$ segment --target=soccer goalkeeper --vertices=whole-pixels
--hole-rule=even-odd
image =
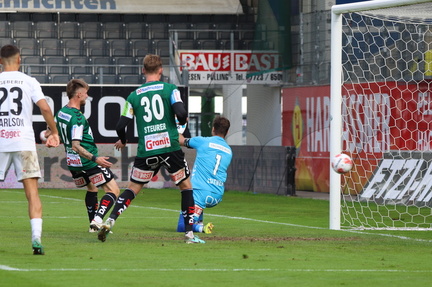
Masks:
[[[213,120],[212,137],[205,137],[199,136],[191,138],[184,138],[182,134],[179,139],[180,144],[189,148],[196,149],[197,153],[196,158],[192,172],[192,180],[193,194],[195,202],[195,209],[193,231],[198,232],[211,233],[214,226],[211,222],[204,225],[203,220],[203,209],[213,207],[222,201],[224,190],[224,186],[227,176],[227,170],[230,164],[232,157],[232,150],[225,140],[227,134],[230,127],[230,121],[224,117],[218,116]],[[185,227],[183,217],[180,213],[177,229],[178,232],[185,232]]]

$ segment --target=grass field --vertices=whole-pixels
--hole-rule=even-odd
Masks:
[[[135,199],[129,209],[119,218],[113,232],[104,243],[97,240],[96,234],[88,232],[88,224],[84,201],[85,190],[56,190],[42,189],[40,193],[44,206],[44,223],[43,240],[46,256],[32,256],[29,221],[27,215],[27,203],[22,190],[0,190],[1,211],[0,216],[0,286],[167,286],[405,286],[430,286],[432,279],[432,237],[430,231],[336,231],[328,229],[328,201],[304,198],[257,194],[228,191],[220,205],[206,211],[205,221],[215,223],[214,233],[200,236],[208,243],[188,245],[183,242],[183,234],[175,232],[180,204],[180,194],[176,189],[146,190]]]

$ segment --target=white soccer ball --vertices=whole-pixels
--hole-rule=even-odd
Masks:
[[[45,135],[45,134],[47,130],[42,130],[40,133],[40,139],[42,142],[46,142],[47,140],[46,136]]]
[[[335,172],[340,173],[338,174],[343,174],[348,172],[352,169],[353,165],[353,161],[352,161],[351,157],[345,154],[341,153],[342,154],[337,154],[331,161],[331,166]]]

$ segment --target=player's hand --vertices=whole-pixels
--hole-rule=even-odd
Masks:
[[[100,166],[106,168],[110,168],[112,165],[112,163],[108,161],[109,157],[105,157],[99,156],[98,158],[97,156],[95,162]]]
[[[120,150],[124,148],[125,147],[127,143],[124,144],[120,141],[122,140],[118,140],[114,145],[116,149],[116,150]]]
[[[50,131],[46,131],[45,134],[46,139],[47,137],[46,143],[45,145],[50,148],[59,146],[60,142],[60,139],[58,134],[55,134]]]

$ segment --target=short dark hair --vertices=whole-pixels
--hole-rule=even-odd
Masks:
[[[70,99],[75,95],[77,90],[80,88],[84,88],[88,90],[89,88],[88,84],[83,80],[81,79],[73,79],[69,81],[66,88],[66,92],[69,99]]]
[[[154,74],[159,71],[157,70],[162,67],[162,61],[159,55],[149,54],[145,56],[143,60],[143,65],[146,73],[153,74]]]
[[[20,53],[19,49],[16,46],[8,44],[3,46],[0,51],[0,57],[3,58],[9,58],[14,56]]]
[[[216,116],[216,117],[213,122],[213,126],[215,134],[220,135],[226,136],[230,127],[230,121],[226,118],[222,116]]]

